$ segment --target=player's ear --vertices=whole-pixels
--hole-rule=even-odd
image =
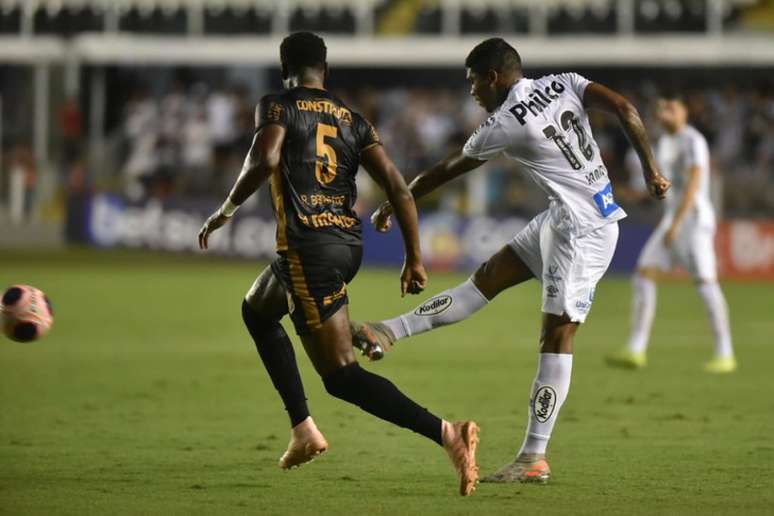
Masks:
[[[499,76],[498,72],[495,70],[490,69],[487,73],[487,78],[490,84],[492,85],[497,83]]]
[[[285,63],[281,63],[281,68],[282,80],[285,81],[289,78],[289,73],[287,65]]]

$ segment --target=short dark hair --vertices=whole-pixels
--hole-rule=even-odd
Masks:
[[[498,72],[517,71],[521,70],[522,65],[520,56],[514,47],[501,38],[490,38],[480,43],[474,47],[468,55],[465,61],[465,66],[470,69],[479,74],[486,74],[490,69]]]
[[[283,39],[280,48],[280,56],[282,64],[289,74],[293,74],[301,72],[304,68],[311,68],[324,69],[327,57],[327,49],[323,39],[315,34],[310,32],[296,32]]]
[[[659,99],[669,101],[677,101],[686,104],[686,100],[682,88],[676,85],[672,85],[661,88],[659,92],[658,97]]]

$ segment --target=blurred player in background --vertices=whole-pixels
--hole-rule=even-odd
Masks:
[[[256,109],[256,132],[241,172],[224,205],[206,221],[199,235],[200,247],[207,249],[209,235],[230,220],[237,208],[270,177],[274,211],[277,221],[277,249],[279,257],[259,275],[242,304],[242,315],[270,377],[283,400],[291,421],[291,439],[286,453],[280,458],[280,466],[286,469],[306,463],[327,449],[328,443],[311,418],[291,343],[279,320],[289,313],[305,348],[328,393],[385,420],[428,437],[446,450],[460,476],[460,493],[467,496],[474,490],[478,475],[475,456],[479,427],[472,421],[453,423],[443,421],[407,397],[386,379],[360,368],[355,358],[349,324],[347,287],[360,267],[362,255],[361,223],[353,209],[356,197],[355,176],[361,163],[386,193],[394,208],[405,244],[406,258],[401,277],[401,292],[416,294],[424,289],[427,279],[421,260],[415,204],[402,177],[385,152],[372,125],[324,89],[327,75],[326,48],[322,38],[306,31],[286,37],[280,47],[284,93],[264,96]]]
[[[611,261],[619,234],[617,221],[627,216],[614,200],[611,183],[590,128],[587,108],[599,108],[616,115],[639,157],[650,194],[663,199],[670,183],[659,173],[648,142],[647,134],[635,107],[622,96],[573,72],[533,79],[523,77],[520,54],[500,37],[477,44],[465,61],[472,96],[492,115],[471,135],[464,147],[421,174],[409,185],[415,199],[503,154],[518,164],[549,195],[549,208],[534,218],[527,227],[483,265],[467,281],[428,300],[410,313],[378,323],[354,324],[353,331],[357,346],[372,358],[379,358],[395,341],[468,318],[505,289],[535,278],[542,282],[542,320],[540,359],[531,394],[527,434],[514,461],[482,480],[493,482],[547,482],[551,472],[545,458],[546,448],[561,407],[569,391],[575,334],[579,324],[584,322],[593,302],[595,288]],[[372,217],[378,229],[388,230],[393,206],[387,201]]]
[[[707,141],[699,131],[689,124],[687,108],[681,96],[668,94],[658,100],[658,118],[665,131],[657,143],[656,155],[660,168],[672,182],[673,189],[665,204],[665,211],[661,221],[647,242],[639,258],[637,272],[633,279],[633,308],[631,333],[627,348],[607,360],[610,364],[631,368],[640,368],[646,366],[646,352],[656,307],[656,279],[660,273],[669,272],[676,266],[684,267],[695,280],[700,295],[706,307],[715,334],[715,357],[704,366],[706,371],[714,373],[729,373],[735,371],[736,367],[731,338],[727,303],[717,281],[717,267],[714,247],[715,215],[710,196],[710,157]]]

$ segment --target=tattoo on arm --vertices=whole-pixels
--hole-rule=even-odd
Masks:
[[[654,175],[658,168],[652,152],[647,131],[635,106],[623,96],[599,83],[592,83],[587,86],[584,95],[584,104],[590,108],[597,108],[617,116],[628,139],[639,157],[646,180]]]
[[[638,112],[634,106],[627,102],[628,106],[624,107],[619,113],[619,119],[629,140],[637,154],[643,166],[643,172],[646,178],[650,177],[657,169],[655,159],[649,141],[646,128],[644,126]]]

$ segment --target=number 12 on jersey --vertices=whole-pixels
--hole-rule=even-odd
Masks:
[[[566,111],[561,114],[560,120],[562,128],[566,131],[572,128],[576,135],[578,140],[578,145],[584,157],[590,161],[594,156],[594,152],[593,148],[588,141],[588,136],[572,111]],[[544,135],[555,143],[562,153],[570,165],[575,170],[579,170],[583,168],[582,163],[565,136],[561,133],[552,125],[548,125],[543,130]]]

